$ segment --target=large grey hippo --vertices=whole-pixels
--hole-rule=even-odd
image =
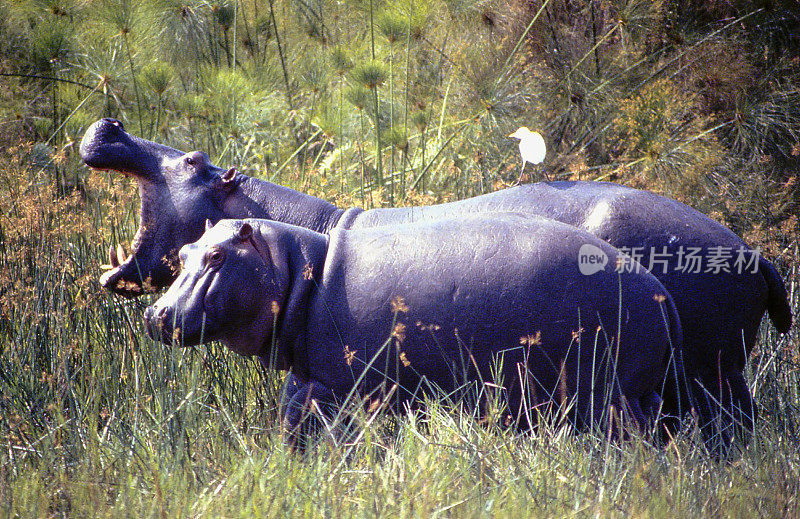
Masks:
[[[785,288],[772,263],[757,255],[730,230],[685,205],[651,193],[609,183],[593,182],[550,182],[524,185],[461,201],[434,206],[385,209],[341,209],[315,197],[214,166],[202,152],[186,153],[127,134],[119,121],[103,119],[91,125],[79,146],[85,163],[94,168],[116,170],[134,176],[139,182],[142,204],[140,226],[127,259],[111,256],[113,268],[100,279],[106,287],[120,294],[133,295],[167,286],[175,279],[174,257],[180,247],[200,237],[206,219],[256,217],[277,220],[325,233],[333,229],[363,228],[496,211],[511,211],[547,217],[584,229],[618,248],[645,254],[641,261],[663,283],[673,297],[684,328],[683,363],[695,390],[695,402],[705,437],[716,447],[727,443],[736,420],[751,431],[756,411],[742,374],[748,354],[754,346],[759,324],[766,310],[779,332],[787,332],[792,319]],[[664,394],[665,406],[669,412],[680,413],[689,410],[680,404],[688,395]],[[735,263],[741,257],[754,263]]]
[[[198,242],[184,246],[179,253],[183,269],[168,291],[144,313],[149,335],[169,344],[193,345],[218,339],[239,354],[259,357],[265,364],[291,370],[304,388],[288,403],[288,430],[297,430],[311,390],[316,404],[340,405],[355,390],[360,396],[402,409],[413,406],[421,395],[451,395],[472,391],[476,395],[499,388],[498,398],[509,407],[502,421],[524,430],[536,423],[533,417],[553,404],[562,404],[568,418],[578,428],[608,423],[610,405],[628,422],[641,429],[658,411],[657,389],[672,358],[671,345],[681,343],[680,322],[670,296],[660,282],[645,269],[620,274],[614,269],[619,253],[612,246],[576,228],[545,218],[500,214],[351,230],[333,229],[328,235],[270,220],[224,220],[208,230]],[[610,262],[590,275],[581,272],[576,257],[590,245],[594,254],[605,254]]]

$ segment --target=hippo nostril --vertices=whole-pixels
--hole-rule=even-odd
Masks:
[[[144,312],[144,318],[147,323],[152,326],[153,325],[160,326],[164,319],[167,311],[166,307],[157,307],[153,305],[146,308]]]

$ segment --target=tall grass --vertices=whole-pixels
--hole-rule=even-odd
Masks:
[[[748,515],[754,510],[773,516],[793,516],[800,512],[800,406],[797,333],[781,338],[765,323],[748,378],[762,411],[752,443],[725,462],[715,462],[705,453],[693,420],[687,417],[675,439],[662,449],[639,437],[623,443],[608,442],[603,432],[577,435],[555,424],[542,426],[536,434],[523,436],[484,423],[448,403],[430,402],[424,415],[395,416],[354,413],[358,436],[321,437],[305,456],[293,453],[283,440],[277,413],[280,375],[234,355],[218,345],[186,349],[161,346],[147,338],[140,323],[146,300],[125,300],[107,293],[96,282],[109,245],[134,232],[136,199],[130,182],[108,173],[91,173],[85,193],[59,194],[53,171],[26,164],[27,148],[9,154],[2,168],[0,259],[0,425],[0,509],[5,516],[299,516],[391,516],[450,515],[472,517],[578,515]],[[795,312],[800,310],[799,258],[794,250],[793,270],[785,272]],[[62,159],[61,168],[77,168],[75,157]]]
[[[730,9],[668,1],[566,2],[562,0],[469,2],[429,0],[354,2],[349,9],[328,1],[271,0],[267,5],[244,1],[103,0],[89,4],[75,0],[31,1],[9,5],[1,33],[10,44],[2,65],[28,98],[27,108],[3,107],[3,117],[17,121],[27,135],[61,145],[80,135],[88,124],[102,115],[122,118],[131,131],[187,149],[204,149],[216,160],[268,178],[286,163],[302,180],[303,189],[318,189],[328,196],[354,197],[369,206],[415,203],[430,196],[438,200],[484,193],[513,181],[516,155],[508,133],[522,124],[544,132],[550,151],[546,166],[550,178],[602,178],[655,189],[714,213],[741,232],[748,232],[772,210],[778,221],[788,220],[799,205],[794,172],[800,160],[800,111],[798,107],[800,43],[790,28],[797,15],[780,2],[771,9],[743,5]],[[321,186],[331,162],[338,162],[339,190]],[[96,91],[76,92],[75,82]],[[729,203],[715,196],[723,190]]]

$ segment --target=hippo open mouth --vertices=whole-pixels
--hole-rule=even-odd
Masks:
[[[109,253],[110,270],[101,277],[101,283],[108,289],[123,296],[133,297],[167,287],[177,278],[177,252],[182,246],[196,241],[203,233],[207,221],[214,223],[226,217],[253,217],[283,220],[310,228],[331,229],[344,211],[324,201],[269,183],[238,174],[235,168],[223,169],[213,164],[205,153],[197,151],[187,153],[128,134],[120,121],[107,118],[96,122],[87,129],[80,145],[80,153],[85,163],[94,169],[118,171],[135,178],[139,185],[141,204],[139,228],[133,240],[131,254],[126,256],[124,249],[115,247]]]
[[[184,215],[190,212],[195,204],[191,197],[192,193],[180,184],[184,179],[183,168],[196,168],[199,164],[212,173],[218,169],[208,164],[208,158],[200,152],[187,153],[128,134],[120,121],[106,118],[98,121],[87,129],[80,146],[80,153],[85,163],[95,169],[117,171],[135,178],[138,182],[141,201],[139,227],[131,243],[131,251],[128,256],[122,246],[111,246],[108,255],[110,269],[101,276],[100,281],[104,287],[123,296],[134,297],[147,292],[154,292],[169,285],[177,276],[177,250],[182,243],[196,239],[202,232],[202,228],[194,229],[186,224]]]
[[[125,248],[120,244],[110,246],[108,252],[108,270],[101,275],[99,281],[107,289],[127,297],[134,297],[147,293],[153,293],[170,284],[178,274],[179,264],[175,250],[165,250],[162,243],[153,236],[143,218],[140,218],[139,227],[131,242],[131,249],[130,254],[126,254]],[[146,201],[142,199],[140,214],[145,214]]]

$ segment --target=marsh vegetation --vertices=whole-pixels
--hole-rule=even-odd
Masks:
[[[731,227],[782,269],[797,316],[800,296],[800,185],[800,13],[795,2],[590,1],[328,0],[27,0],[0,4],[0,506],[3,516],[394,516],[517,517],[567,515],[796,516],[800,507],[800,341],[796,330],[780,338],[766,322],[746,377],[762,409],[752,443],[722,464],[707,457],[691,417],[667,448],[654,448],[645,438],[618,445],[593,434],[577,436],[555,426],[521,438],[434,403],[422,417],[356,416],[367,427],[356,445],[343,445],[324,437],[311,457],[296,456],[282,443],[276,409],[281,377],[214,344],[194,349],[167,349],[145,337],[141,311],[152,299],[126,300],[108,293],[97,283],[110,246],[129,241],[138,225],[136,184],[116,173],[91,171],[82,166],[76,148],[85,127],[104,115],[122,120],[129,132],[182,149],[207,151],[213,161],[348,206],[374,207],[436,203],[493,191],[516,181],[519,170],[517,146],[507,135],[522,124],[543,133],[549,149],[544,166],[550,178],[608,180],[648,189],[683,201]]]

